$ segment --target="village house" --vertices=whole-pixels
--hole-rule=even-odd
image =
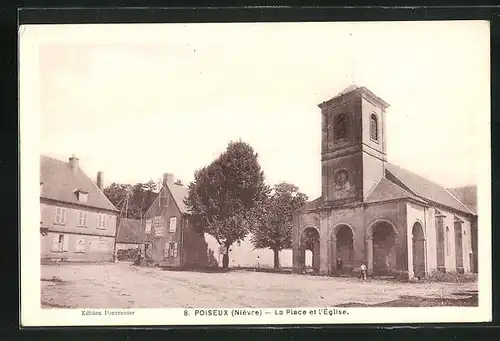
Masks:
[[[142,232],[142,221],[137,219],[123,218],[120,217],[118,220],[118,224],[116,238],[116,249],[118,250],[133,249],[138,248],[142,243],[144,237]]]
[[[164,176],[164,186],[160,189],[158,194],[144,216],[144,249],[143,253],[146,258],[155,265],[167,267],[206,267],[215,265],[212,251],[208,247],[203,233],[196,231],[190,221],[188,212],[183,200],[188,196],[188,189],[182,185],[174,183],[174,179],[172,174],[166,173]]]
[[[322,115],[322,137],[321,152],[322,174],[322,196],[311,202],[296,216],[293,232],[293,268],[297,273],[305,270],[305,250],[311,250],[313,270],[323,274],[348,272],[359,268],[362,262],[366,264],[369,274],[392,275],[408,278],[425,276],[434,271],[477,272],[477,215],[475,209],[475,191],[467,192],[468,204],[463,202],[450,190],[387,161],[386,144],[386,111],[388,104],[364,87],[351,86],[333,98],[319,105]]]
[[[116,226],[118,211],[102,192],[103,181],[102,172],[98,172],[96,184],[79,166],[79,159],[73,155],[67,163],[47,156],[40,156],[40,203],[41,261],[61,261],[98,262],[113,261],[114,255]]]

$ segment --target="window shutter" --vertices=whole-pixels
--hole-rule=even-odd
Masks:
[[[107,215],[103,214],[102,215],[103,225],[102,223],[103,228],[106,228],[107,219]]]
[[[167,259],[169,255],[170,243],[166,242],[164,246],[165,247],[164,250],[164,255]]]
[[[60,217],[61,211],[59,207],[56,207],[56,212],[55,221],[57,224],[60,220]]]
[[[176,258],[177,258],[178,254],[178,244],[176,241],[174,244],[174,252],[173,257]]]
[[[61,223],[65,223],[66,221],[66,209],[64,208],[62,209],[60,210],[62,210],[61,217]]]
[[[68,251],[69,239],[69,235],[64,235],[63,240],[63,252],[67,252]]]
[[[54,233],[52,240],[52,247],[51,251],[60,251],[59,239],[59,235],[55,234]]]
[[[88,212],[84,212],[84,226],[87,226],[87,222]]]

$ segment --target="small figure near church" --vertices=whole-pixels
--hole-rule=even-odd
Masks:
[[[342,272],[343,264],[342,260],[339,258],[337,258],[336,263],[336,268],[337,272],[341,273]]]
[[[361,272],[361,278],[362,280],[366,280],[367,278],[367,268],[363,261],[360,266]]]

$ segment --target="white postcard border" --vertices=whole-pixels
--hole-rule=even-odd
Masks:
[[[85,315],[81,312],[89,309],[40,309],[40,275],[39,200],[36,194],[39,178],[39,147],[38,143],[40,135],[39,89],[38,46],[45,43],[102,43],[119,42],[113,32],[120,29],[123,25],[107,25],[108,30],[97,32],[98,25],[67,25],[65,30],[56,30],[54,25],[31,25],[20,27],[19,33],[20,37],[20,166],[21,183],[20,187],[21,207],[21,325],[28,326],[115,325],[119,326],[142,325],[187,325],[282,324],[377,323],[429,323],[462,322],[490,322],[492,314],[491,287],[491,224],[490,117],[479,109],[477,119],[482,129],[481,142],[477,149],[481,156],[480,161],[477,165],[479,177],[478,194],[479,231],[478,236],[479,262],[479,307],[397,308],[328,308],[348,311],[348,315],[326,315],[310,314],[303,316],[275,315],[274,310],[285,310],[286,307],[271,309],[249,309],[262,311],[261,316],[241,316],[237,317],[217,316],[194,316],[194,310],[189,310],[189,316],[185,316],[184,309],[106,309],[111,311],[133,311],[133,315]],[[156,24],[142,25],[136,24],[137,34],[130,38],[146,43],[144,36],[153,38]],[[489,112],[490,94],[483,94],[488,98],[478,98],[478,102],[487,103]],[[294,308],[309,311],[315,309],[324,309],[328,307]],[[469,24],[483,25],[486,23],[469,21]],[[228,24],[212,24],[220,26],[225,28]],[[489,33],[483,37],[489,42]],[[249,25],[270,25],[268,24],[245,24]],[[104,313],[105,309],[95,309]]]

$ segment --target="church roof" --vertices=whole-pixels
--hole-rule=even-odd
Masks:
[[[406,190],[424,200],[435,203],[469,214],[475,214],[475,212],[470,209],[449,191],[440,185],[429,180],[423,177],[390,163],[386,163],[386,178],[390,180]]]
[[[312,210],[318,208],[323,202],[323,198],[321,197],[319,197],[311,201],[307,202],[303,208],[303,210]]]
[[[477,213],[477,186],[463,186],[465,187],[461,187],[448,189],[452,194],[469,208],[473,211]]]
[[[371,203],[390,200],[399,199],[412,199],[421,202],[425,202],[413,194],[385,178],[382,178],[368,195],[365,201],[367,203]]]

